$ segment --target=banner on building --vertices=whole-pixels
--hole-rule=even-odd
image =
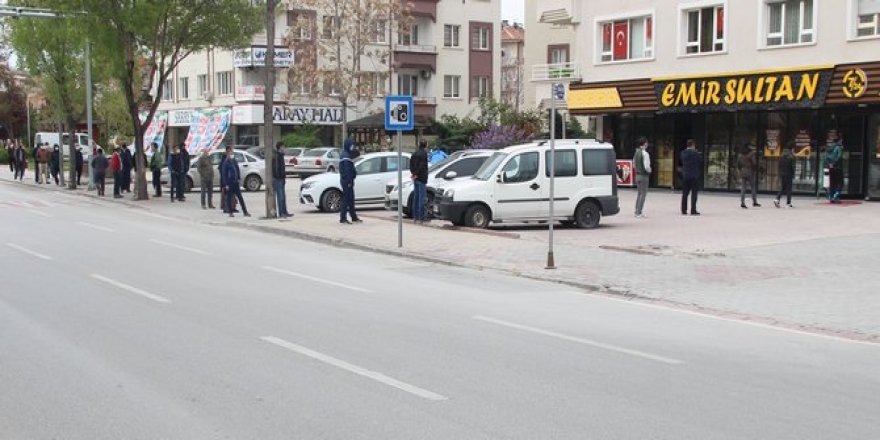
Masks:
[[[220,146],[229,128],[231,116],[231,109],[227,107],[202,109],[193,112],[192,118],[188,135],[185,144],[187,150],[191,155],[195,155],[199,153],[203,150],[212,151]]]
[[[150,123],[145,130],[143,136],[143,143],[145,151],[149,151],[151,143],[155,143],[159,146],[160,150],[163,148],[163,144],[168,121],[168,113],[165,111],[156,111]],[[140,118],[141,122],[145,121],[148,115],[148,112],[140,112]]]

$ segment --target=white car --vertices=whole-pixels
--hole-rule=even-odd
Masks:
[[[385,183],[397,175],[398,165],[397,152],[379,152],[366,154],[355,160],[355,168],[357,172],[354,189],[355,195],[355,203],[360,206],[367,205],[380,205],[384,204]],[[338,212],[341,206],[342,192],[339,173],[323,173],[308,178],[303,181],[300,190],[300,202],[305,205],[310,205],[324,212]],[[409,178],[409,153],[404,153],[401,166],[407,178]]]
[[[265,162],[254,155],[241,150],[235,150],[233,154],[236,161],[238,162],[242,178],[242,186],[247,191],[258,191],[261,187],[264,181],[265,171]],[[194,188],[200,187],[201,180],[197,165],[198,154],[191,157],[190,166],[185,184],[185,192],[189,192]],[[224,149],[218,149],[208,154],[214,171],[214,187],[220,187],[220,174],[218,168],[221,157],[226,154]],[[170,178],[170,172],[166,166],[161,172],[161,182],[165,185],[169,184]]]
[[[492,154],[495,150],[463,150],[454,153],[441,161],[434,164],[429,168],[426,197],[426,204],[430,215],[435,194],[433,188],[441,181],[450,181],[459,178],[472,176]],[[385,209],[393,211],[398,211],[398,193],[396,176],[386,183],[385,202]],[[409,175],[404,175],[402,193],[404,202],[402,212],[408,217],[412,216],[410,208],[413,198],[413,183]]]

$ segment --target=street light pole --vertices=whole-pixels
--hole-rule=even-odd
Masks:
[[[86,146],[87,150],[83,152],[84,157],[89,157],[89,163],[88,190],[91,191],[96,189],[94,178],[94,170],[91,164],[91,160],[90,155],[92,150],[91,146],[93,142],[93,110],[92,103],[93,99],[90,56],[90,42],[86,38],[85,53],[85,63],[86,91],[87,127],[88,145]],[[72,160],[72,164],[75,164],[75,160]]]
[[[551,86],[551,107],[550,130],[550,157],[548,165],[550,170],[549,199],[549,211],[547,221],[549,229],[547,263],[545,269],[556,269],[553,249],[554,217],[555,179],[555,131],[557,86],[554,82]]]

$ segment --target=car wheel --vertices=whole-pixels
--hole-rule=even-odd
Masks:
[[[574,221],[577,227],[584,229],[591,229],[597,227],[600,221],[601,213],[598,205],[594,202],[585,200],[580,203],[576,209],[574,216]]]
[[[426,198],[426,213],[429,218],[433,218],[434,216],[434,195],[432,192],[428,192]]]
[[[186,178],[184,192],[188,193],[192,191],[194,184],[192,177],[188,176]]]
[[[262,180],[259,176],[255,175],[248,175],[245,180],[245,189],[250,192],[257,191],[261,188],[262,184]]]
[[[327,190],[322,194],[320,202],[319,207],[322,211],[329,212],[339,212],[341,208],[342,200],[342,193],[338,189],[332,188]]]
[[[486,206],[477,204],[478,205],[473,205],[468,208],[465,214],[464,223],[469,227],[484,229],[488,226],[491,220],[491,214],[489,210]]]
[[[408,198],[408,201],[406,206],[404,206],[402,210],[405,217],[410,218],[412,217],[412,212],[411,208],[413,205],[414,194],[412,192]]]

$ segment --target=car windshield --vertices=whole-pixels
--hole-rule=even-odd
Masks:
[[[442,160],[430,166],[428,172],[430,173],[440,169],[442,167],[461,157],[465,153],[461,152],[455,152]]]
[[[486,160],[486,161],[476,172],[473,177],[474,179],[483,180],[488,180],[495,172],[501,163],[509,154],[502,152],[496,152]]]
[[[324,155],[329,150],[327,149],[311,149],[302,154],[303,156],[308,157],[319,157]]]

